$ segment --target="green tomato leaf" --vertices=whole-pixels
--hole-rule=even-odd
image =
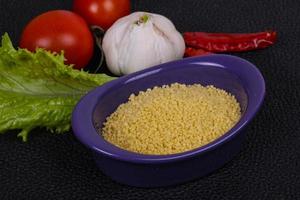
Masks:
[[[9,130],[20,129],[19,137],[22,137],[23,141],[27,140],[29,131],[37,127],[44,127],[48,129],[52,132],[61,133],[69,130],[72,111],[79,99],[89,91],[96,87],[114,79],[115,78],[102,74],[90,74],[86,72],[73,69],[72,66],[68,66],[64,64],[64,58],[63,54],[54,54],[42,49],[37,49],[35,53],[30,52],[25,49],[15,49],[7,33],[2,38],[2,44],[0,47],[0,134]]]

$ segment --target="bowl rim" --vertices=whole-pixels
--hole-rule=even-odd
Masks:
[[[231,140],[233,138],[250,122],[258,111],[262,104],[265,96],[265,82],[263,77],[257,67],[245,59],[235,56],[224,54],[214,54],[209,55],[187,58],[166,63],[152,67],[124,76],[100,86],[97,87],[81,98],[75,107],[72,114],[72,126],[73,132],[76,138],[87,147],[96,152],[114,159],[137,163],[160,163],[183,160],[192,157],[209,152]],[[96,132],[99,134],[94,127],[92,116],[99,98],[105,94],[107,90],[127,80],[128,81],[143,77],[149,75],[163,68],[173,68],[169,67],[179,63],[184,64],[188,64],[200,62],[205,59],[205,61],[210,60],[218,59],[216,60],[229,59],[234,60],[244,64],[244,66],[251,70],[251,72],[256,78],[260,91],[256,98],[258,103],[249,112],[247,107],[244,114],[238,122],[228,131],[218,138],[202,146],[185,152],[165,155],[150,155],[131,152],[120,148],[108,142],[99,135],[99,141],[103,142],[110,147],[115,151],[110,151],[104,150],[100,144],[90,138],[89,137],[90,131],[94,133]],[[81,117],[84,112],[87,117]],[[217,63],[215,60],[213,63]]]

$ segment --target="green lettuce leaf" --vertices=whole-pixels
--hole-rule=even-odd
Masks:
[[[12,44],[9,37],[6,33],[2,38],[2,44],[0,48],[0,133],[16,129],[20,130],[19,137],[22,137],[23,141],[27,140],[29,131],[37,127],[44,127],[48,129],[52,132],[61,133],[69,130],[72,111],[78,100],[90,90],[115,78],[102,74],[90,74],[86,72],[72,69],[72,66],[68,66],[64,64],[64,58],[63,54],[54,54],[42,49],[37,49],[35,53],[30,52],[24,49],[15,49]]]

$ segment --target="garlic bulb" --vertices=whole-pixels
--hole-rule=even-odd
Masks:
[[[104,37],[102,45],[108,67],[112,73],[119,75],[128,74],[162,63],[182,58],[184,53],[185,47],[184,39],[169,19],[161,15],[144,12],[135,12],[118,20],[109,28]]]

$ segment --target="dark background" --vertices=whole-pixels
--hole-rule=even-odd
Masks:
[[[300,25],[300,0],[271,0],[267,1],[257,0],[248,1],[226,0],[133,0],[132,5],[132,10],[143,10],[163,14],[172,20],[179,31],[240,32],[254,32],[269,29],[274,29],[278,31],[279,35],[278,43],[270,48],[253,52],[234,54],[249,60],[257,66],[265,77],[267,88],[267,95],[261,111],[247,129],[247,139],[241,152],[230,162],[210,175],[178,186],[164,188],[148,189],[136,188],[117,184],[97,170],[90,153],[74,137],[71,132],[61,135],[52,134],[43,129],[33,131],[27,143],[23,143],[17,138],[15,132],[0,135],[0,199],[154,199],[300,199],[300,100]],[[0,0],[0,35],[7,31],[16,45],[22,29],[29,20],[40,13],[54,9],[71,9],[72,0]]]

